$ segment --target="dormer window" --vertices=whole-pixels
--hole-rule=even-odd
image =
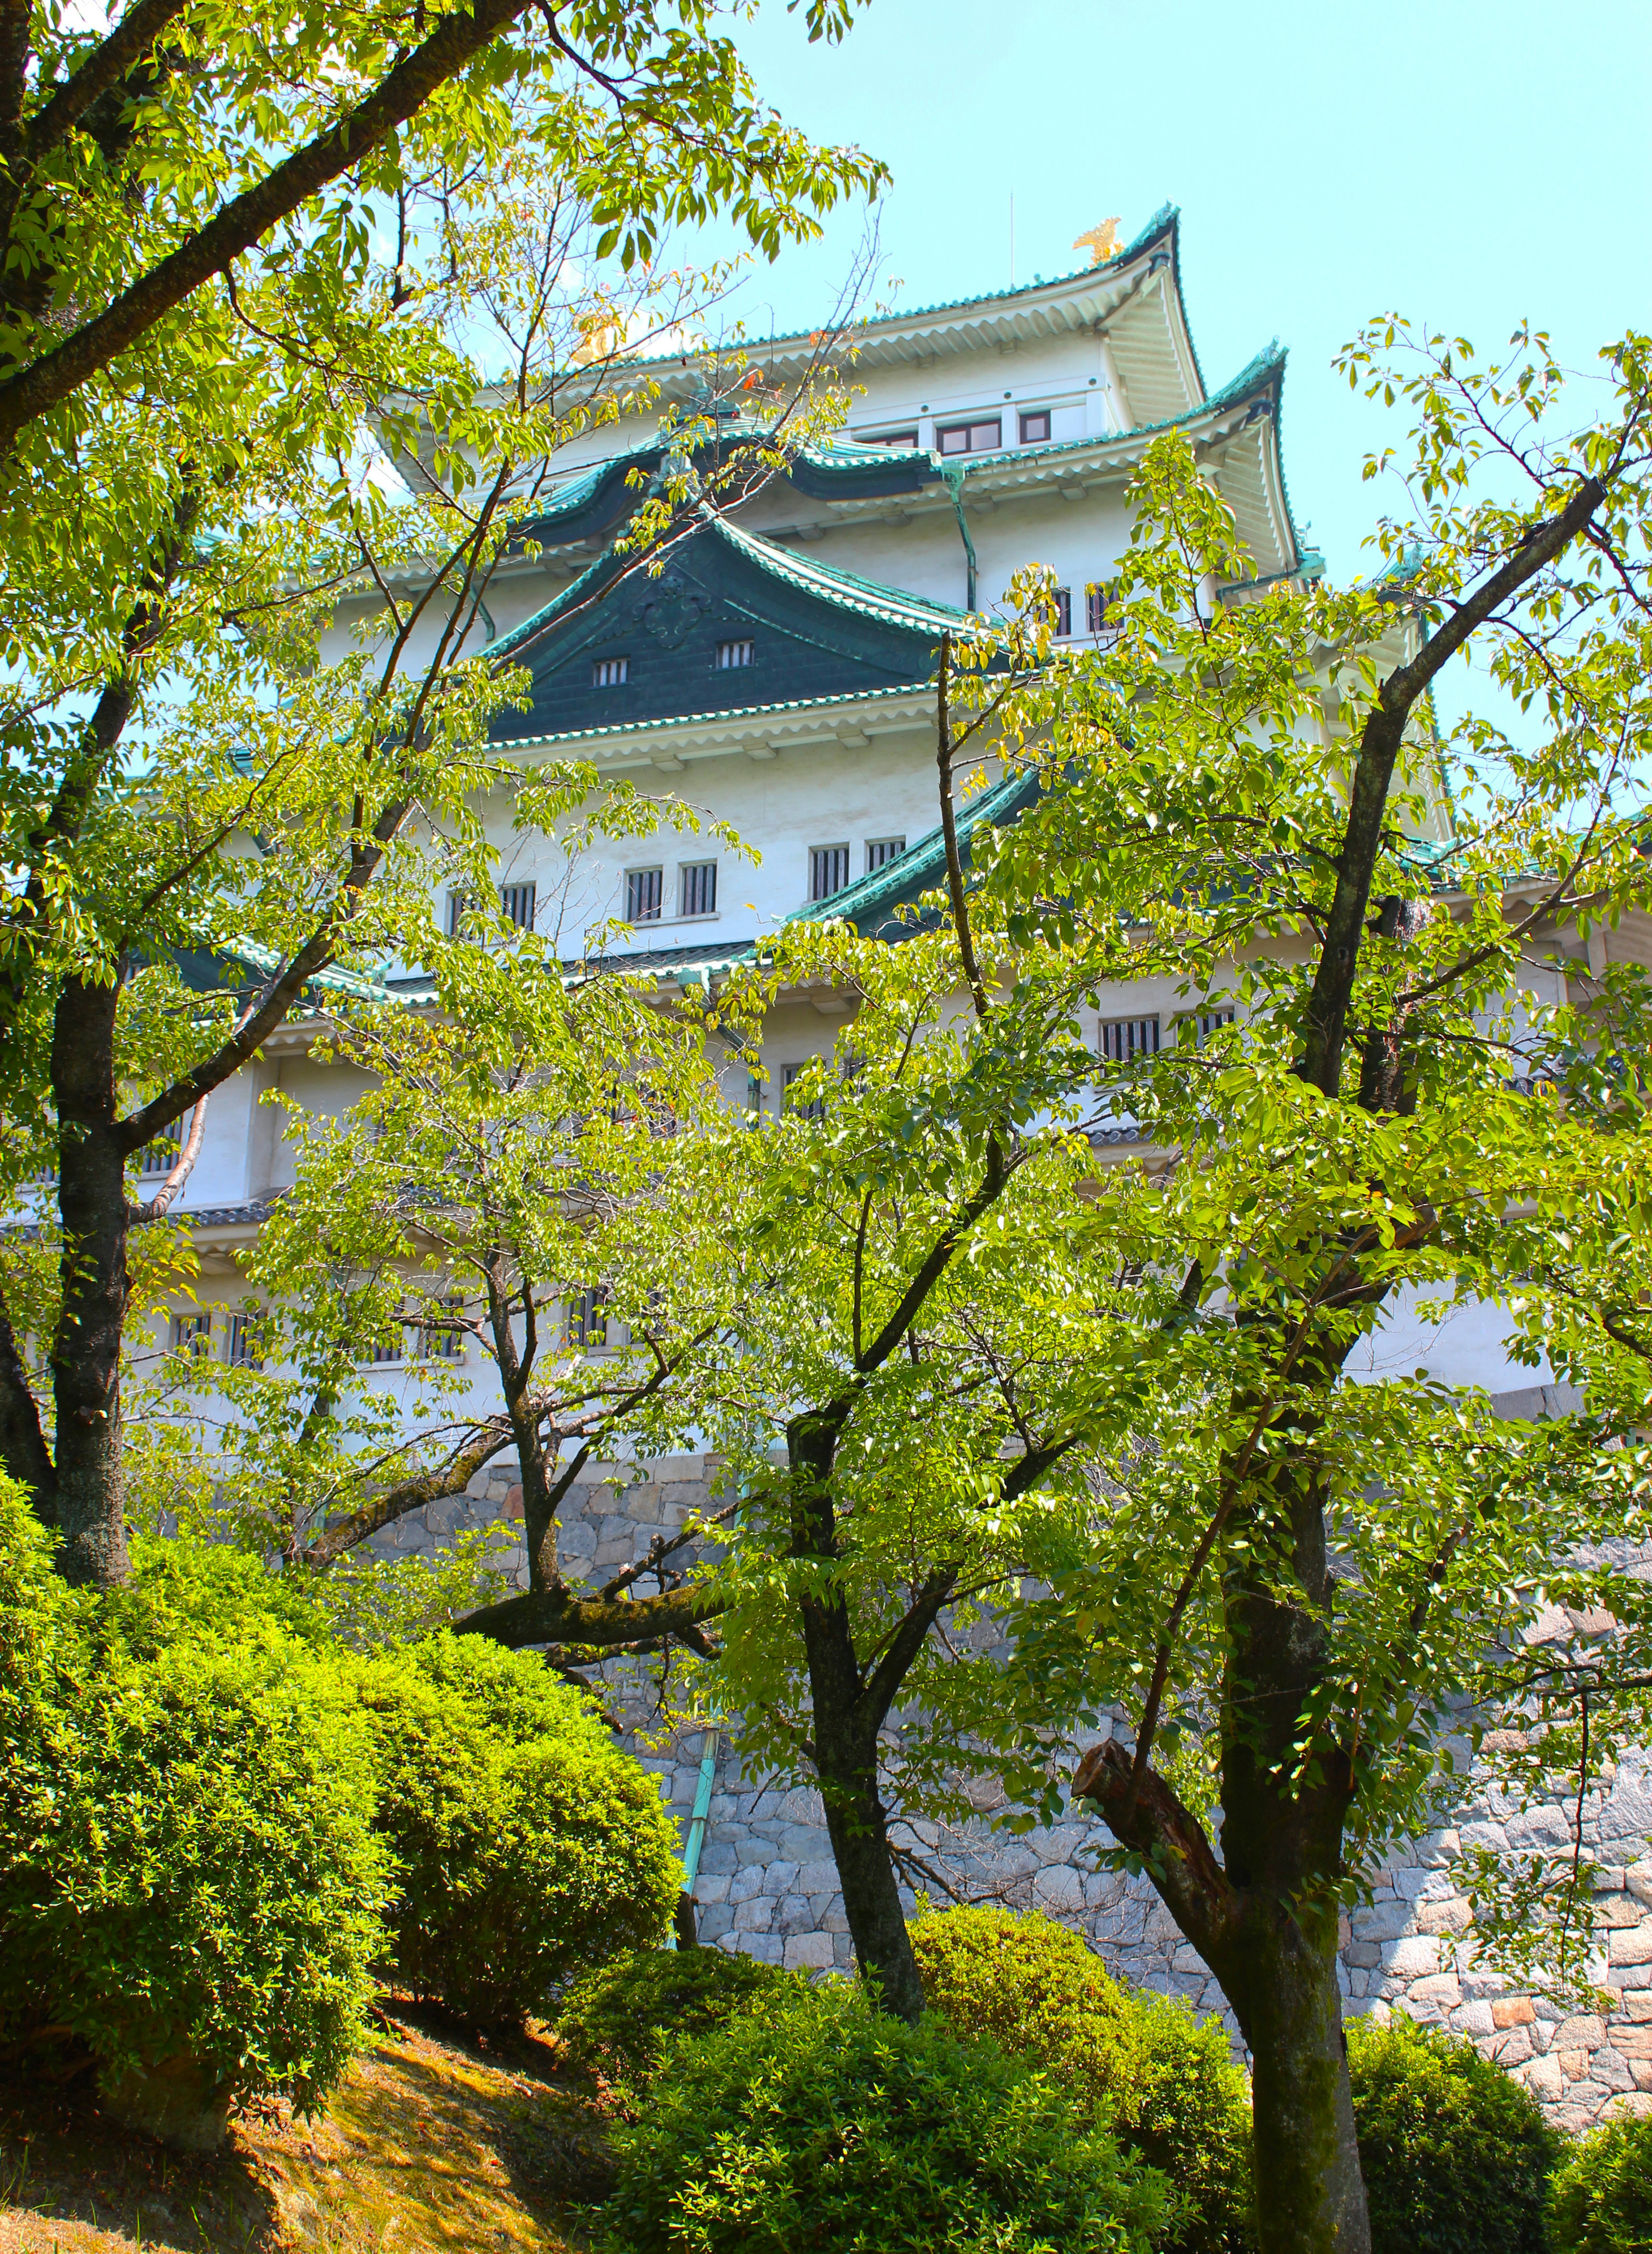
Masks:
[[[1051,421],[1049,410],[1022,412],[1019,416],[1019,437],[1021,444],[1047,443],[1051,434]]]
[[[1002,444],[1002,417],[993,417],[939,425],[936,435],[938,450],[944,456],[998,450]]]
[[[628,677],[628,656],[623,655],[598,659],[593,663],[592,685],[598,689],[610,689],[626,684]]]
[[[748,667],[753,663],[754,644],[752,639],[719,640],[716,647],[718,669],[724,669]]]

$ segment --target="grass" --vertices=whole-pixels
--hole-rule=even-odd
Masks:
[[[0,2254],[417,2254],[499,2250],[499,2254],[581,2254],[578,2202],[599,2194],[607,2177],[602,2112],[587,2090],[561,2077],[554,2044],[536,2033],[493,2041],[395,2002],[382,2009],[374,2045],[355,2063],[323,2117],[306,2124],[276,2108],[234,2122],[222,2152],[179,2157],[105,2120],[81,2083],[54,2087],[20,2071],[0,2081]]]

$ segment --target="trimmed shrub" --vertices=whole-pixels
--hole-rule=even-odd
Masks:
[[[542,2005],[553,1984],[618,1951],[656,1940],[667,1925],[682,1885],[675,1830],[651,1775],[617,1750],[584,1700],[533,1657],[444,1631],[396,1656],[360,1662],[359,1695],[372,1720],[382,1788],[378,1822],[402,1871],[386,1968],[402,1985],[482,2024],[514,2024]]]
[[[1361,2159],[1370,2209],[1373,2254],[1546,2254],[1544,2213],[1547,2182],[1564,2146],[1528,2090],[1467,2041],[1422,2027],[1397,2012],[1385,2028],[1354,2020],[1348,2029],[1349,2065]]]
[[[698,1947],[675,1951],[663,1949],[626,1954],[584,1978],[569,1992],[557,2012],[556,2032],[570,2063],[606,2081],[623,2111],[634,2112],[657,2081],[676,2040],[696,2038],[719,2027],[760,1992],[797,1984],[797,1977],[743,1954]]]
[[[809,2248],[813,2254],[1142,2254],[1161,2236],[1167,2201],[1164,2180],[1124,2157],[1109,2132],[1088,2123],[1043,2077],[989,2043],[968,2041],[932,2021],[913,2030],[872,2009],[858,1987],[836,1980],[812,1989],[801,1983],[759,1992],[720,2031],[673,2048],[670,2072],[654,2086],[646,2120],[615,2132],[618,2187],[598,2214],[599,2244],[620,2254],[746,2254],[754,2248]]]
[[[102,1600],[66,1591],[50,1570],[48,1544],[14,1489],[0,1489],[0,1721],[9,1756],[0,1800],[0,2027],[9,2040],[78,2040],[99,2064],[101,2087],[118,2113],[185,2141],[214,2142],[231,2101],[278,2091],[311,2110],[337,2080],[360,2039],[388,1879],[386,1853],[371,1829],[373,1789],[365,1732],[346,1709],[336,1675],[275,1628],[239,1652],[187,1634],[144,1657],[108,1632]]]
[[[1652,2118],[1617,2119],[1586,2136],[1563,2160],[1554,2177],[1550,2196],[1549,2223],[1552,2254],[1652,2254]]]
[[[1185,2005],[1121,1986],[1080,1936],[1041,1915],[967,1907],[923,1917],[911,1932],[930,2008],[960,2033],[984,2035],[1046,2068],[1054,2082],[1172,2182],[1178,2198],[1167,2244],[1188,2254],[1222,2254],[1250,2244],[1250,2109],[1247,2088],[1220,2023],[1197,2021]]]

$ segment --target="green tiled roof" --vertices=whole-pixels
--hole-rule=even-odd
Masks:
[[[937,634],[966,623],[967,613],[861,578],[846,570],[800,556],[781,545],[736,527],[730,520],[703,507],[698,531],[720,539],[775,579],[805,594],[879,624]],[[588,568],[546,605],[491,645],[487,655],[495,662],[546,630],[562,615],[575,608],[598,580],[612,572],[619,546],[612,542]]]

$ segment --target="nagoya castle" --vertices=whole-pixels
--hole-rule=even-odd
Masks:
[[[630,928],[618,948],[670,998],[707,990],[786,919],[830,912],[872,934],[940,878],[933,676],[936,641],[1034,563],[1054,571],[1061,640],[1080,646],[1101,630],[1100,595],[1129,539],[1128,487],[1154,434],[1178,428],[1235,517],[1253,576],[1208,592],[1213,605],[1323,570],[1292,512],[1281,452],[1284,352],[1270,345],[1215,388],[1207,384],[1184,305],[1178,213],[1166,207],[1123,246],[1095,229],[1088,264],[1066,276],[873,318],[859,332],[850,425],[673,541],[659,577],[616,548],[662,454],[657,410],[624,416],[569,446],[566,473],[533,527],[533,551],[506,558],[487,592],[487,634],[502,655],[520,639],[532,697],[494,728],[512,761],[591,760],[601,775],[668,788],[758,850],[757,863],[689,835],[592,848],[571,872],[551,837],[516,833],[502,799],[491,822],[504,914],[578,952],[586,930],[615,918]],[[1477,2037],[1574,2125],[1652,2078],[1652,2028],[1561,2015],[1452,1968],[1446,1945],[1463,1918],[1446,1874],[1459,1834],[1445,1830],[1391,1871],[1343,1933],[1344,2007],[1354,2013],[1402,1998],[1414,2013]],[[690,1846],[700,1940],[802,1968],[846,1964],[850,1944],[817,1796],[770,1793],[725,1736],[691,1737],[660,1770]],[[183,1201],[200,1262],[196,1299],[173,1314],[174,1337],[234,1354],[242,1253],[294,1172],[270,1090],[314,1111],[343,1110],[360,1083],[309,1057],[314,1027],[292,1020],[214,1102]],[[1216,1984],[1143,1882],[1093,1869],[1085,1850],[1107,1836],[1088,1816],[1012,1840],[991,1832],[988,1803],[979,1827],[948,1835],[926,1825],[906,1843],[948,1889],[1041,1908],[1083,1930],[1124,1973],[1220,2011]],[[716,1491],[716,1466],[685,1457],[592,1468],[564,1507],[558,1549],[570,1576],[619,1564]],[[1494,1310],[1468,1308],[1429,1325],[1403,1314],[1377,1337],[1371,1363],[1484,1386],[1502,1414],[1539,1417],[1568,1404],[1506,1362]],[[774,1109],[807,1062],[828,1053],[851,1005],[825,984],[781,992],[765,1027],[760,1077],[730,1061],[729,1102]],[[1652,1875],[1614,1866],[1614,1843],[1646,1829],[1644,1781],[1624,1772],[1604,1802],[1594,1850],[1614,1891],[1603,1922],[1635,1947]],[[431,1550],[460,1527],[521,1516],[513,1474],[498,1467],[376,1538],[386,1551]],[[1168,980],[1102,992],[1088,1029],[1101,1053],[1156,1046],[1175,1004]],[[635,365],[665,406],[692,412],[705,377],[693,353]],[[783,388],[805,378],[816,341],[803,333],[764,344],[764,376]],[[1544,1812],[1506,1822],[1478,1806],[1461,1819],[1516,1851],[1548,1840]],[[967,802],[959,826],[1014,819],[1017,780],[1004,778]],[[362,1385],[395,1390],[414,1382],[392,1356],[362,1372]],[[389,988],[416,1006],[424,982],[390,969]],[[1447,835],[1449,804],[1439,780],[1426,825]],[[493,1406],[479,1365],[475,1404]]]

